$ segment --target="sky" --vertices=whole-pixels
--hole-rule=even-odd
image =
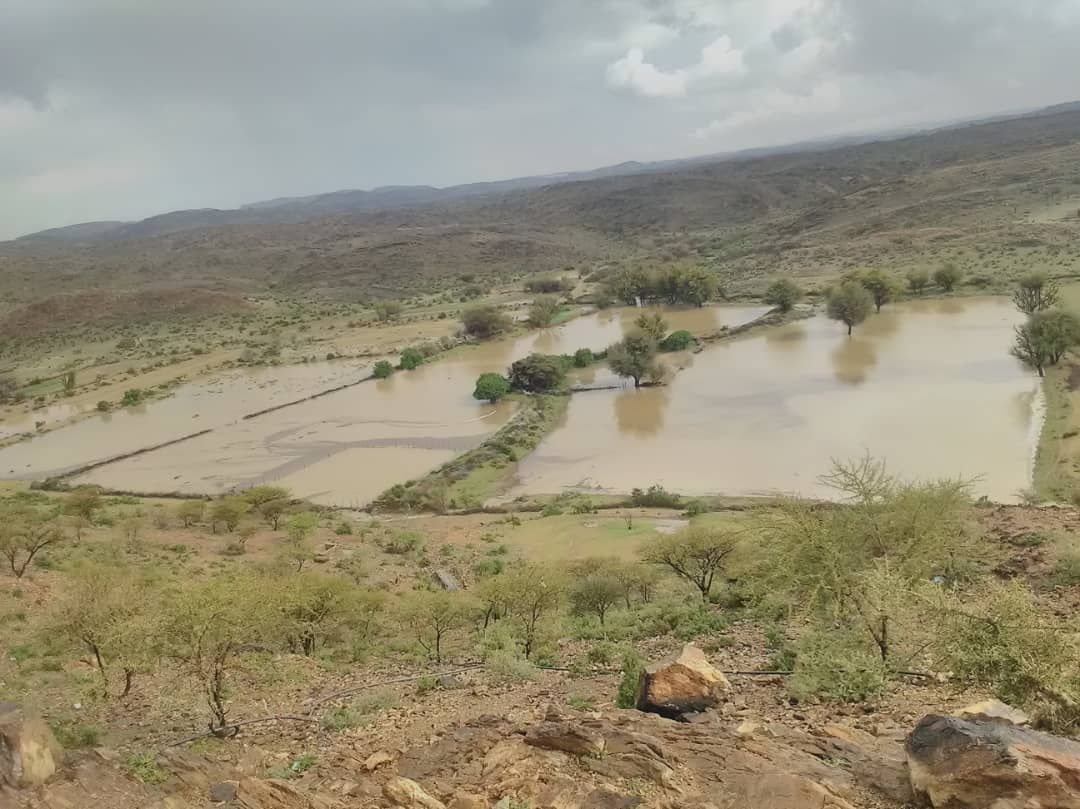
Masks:
[[[598,167],[630,160],[658,160],[947,121],[1068,101],[1080,98],[1080,0],[0,0],[0,238],[87,220],[134,219],[181,208],[224,207],[280,196],[399,184],[444,185]]]

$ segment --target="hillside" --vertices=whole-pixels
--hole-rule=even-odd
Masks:
[[[842,146],[830,150],[700,162],[563,182],[512,190],[487,187],[476,195],[424,202],[424,190],[391,189],[270,202],[232,211],[184,211],[113,227],[91,227],[77,244],[41,235],[0,245],[0,289],[13,307],[65,291],[91,288],[194,287],[249,293],[271,288],[291,294],[400,297],[452,286],[464,272],[490,278],[623,261],[699,261],[723,273],[729,290],[754,291],[765,276],[782,273],[813,279],[866,263],[895,271],[952,260],[969,275],[994,279],[1038,262],[1059,275],[1079,270],[1076,238],[1080,223],[1080,110],[1066,106],[1062,111],[948,129],[889,141]],[[338,196],[360,206],[364,195],[394,195],[406,206],[320,217]],[[318,218],[295,222],[297,206],[311,211]]]

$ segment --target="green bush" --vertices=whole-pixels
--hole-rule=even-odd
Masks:
[[[624,654],[622,664],[622,673],[616,699],[617,708],[630,709],[636,707],[636,700],[639,683],[644,666],[643,660],[636,650],[630,649]]]
[[[375,364],[372,371],[372,375],[377,379],[384,379],[390,377],[394,371],[393,365],[389,362],[385,360],[381,360]]]
[[[576,351],[573,356],[573,363],[576,368],[586,368],[594,362],[594,355],[591,349],[587,348],[581,348]]]
[[[474,399],[495,403],[511,392],[511,381],[500,374],[488,372],[481,375],[477,380],[473,394]]]
[[[694,336],[688,331],[684,330],[679,330],[670,334],[661,341],[659,346],[662,351],[669,352],[683,351],[687,350],[694,344],[695,340]]]
[[[841,702],[862,702],[880,696],[888,686],[889,672],[881,656],[860,637],[851,632],[831,626],[815,626],[797,643],[794,670],[789,686],[791,693],[802,700],[814,697]]]
[[[636,507],[668,508],[677,509],[682,505],[679,495],[667,492],[661,485],[654,485],[643,491],[639,488],[632,489],[631,502]]]
[[[421,365],[424,361],[424,356],[418,349],[409,347],[401,354],[399,366],[402,370],[413,370]]]

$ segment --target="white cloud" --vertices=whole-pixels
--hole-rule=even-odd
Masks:
[[[648,98],[676,98],[686,96],[691,85],[709,79],[730,78],[742,75],[746,69],[742,51],[735,48],[729,35],[721,35],[702,49],[699,61],[690,67],[666,72],[646,60],[642,47],[632,47],[624,57],[607,66],[607,85],[616,89],[629,91]]]
[[[628,52],[626,56],[608,65],[606,74],[609,86],[618,89],[627,90],[642,96],[652,98],[672,98],[684,96],[687,90],[687,73],[681,70],[670,73],[664,72],[651,63],[644,61],[644,53],[641,48],[633,47]]]

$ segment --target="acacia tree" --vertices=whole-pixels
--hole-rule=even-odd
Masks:
[[[339,576],[310,572],[270,580],[271,588],[282,593],[280,609],[283,633],[289,645],[297,649],[306,656],[313,656],[320,645],[343,636],[348,632],[354,639],[358,634],[365,639],[370,636],[375,614],[381,610],[382,602],[380,597],[357,588],[348,580]]]
[[[620,563],[615,559],[592,558],[584,560],[570,567],[571,580],[569,588],[569,597],[574,610],[580,614],[595,614],[603,626],[608,611],[626,597],[624,587],[615,572]]]
[[[950,263],[946,263],[935,271],[933,275],[933,281],[946,292],[952,292],[961,277],[960,271],[955,264]]]
[[[1022,362],[1036,370],[1040,377],[1044,376],[1046,367],[1056,365],[1070,349],[1080,345],[1080,318],[1068,312],[1054,310],[1052,311],[1039,311],[1030,316],[1026,323],[1015,328],[1015,341],[1009,352]]]
[[[862,277],[861,282],[870,294],[877,312],[880,312],[883,305],[893,300],[896,293],[895,285],[893,281],[878,270],[874,270],[867,273]]]
[[[764,295],[764,302],[776,308],[785,313],[791,311],[804,295],[803,290],[793,282],[787,279],[779,279],[771,284]]]
[[[444,647],[449,635],[467,624],[476,612],[476,606],[465,594],[441,591],[421,591],[409,595],[401,605],[400,614],[402,621],[413,633],[419,646],[438,664],[442,664]]]
[[[228,730],[229,684],[234,674],[244,666],[249,649],[271,639],[278,617],[278,594],[268,590],[266,578],[242,572],[219,574],[208,578],[187,580],[170,594],[164,607],[161,638],[167,654],[177,660],[184,669],[199,681],[210,713],[209,730],[223,736]]]
[[[607,361],[611,370],[620,376],[633,379],[636,388],[641,387],[641,379],[656,372],[656,364],[657,344],[651,335],[641,332],[636,332],[628,335],[621,341],[608,348]]]
[[[493,305],[479,305],[466,309],[462,314],[462,323],[464,331],[467,335],[482,339],[486,339],[509,330],[513,325],[509,316]]]
[[[845,281],[830,292],[827,301],[827,314],[829,318],[843,323],[847,328],[847,334],[851,335],[854,327],[860,324],[869,316],[873,303],[872,297],[862,284],[854,281]]]
[[[1018,286],[1013,295],[1013,300],[1017,308],[1022,312],[1030,316],[1038,312],[1053,308],[1058,302],[1060,295],[1060,288],[1056,281],[1048,278],[1045,273],[1037,272],[1025,275],[1019,279]]]
[[[667,333],[669,326],[668,322],[661,313],[657,312],[650,313],[642,313],[635,321],[635,325],[639,330],[653,339],[657,343],[662,340]]]
[[[528,565],[498,576],[501,595],[501,603],[506,610],[506,614],[513,622],[521,639],[523,655],[529,660],[538,647],[544,628],[551,617],[562,605],[565,595],[565,587],[561,576],[554,570],[536,565]]]
[[[693,525],[678,532],[651,542],[642,548],[641,555],[645,561],[668,568],[679,577],[693,585],[699,592],[703,601],[708,601],[716,576],[723,571],[728,560],[737,547],[737,537],[732,533],[709,527]]]
[[[198,499],[193,499],[184,501],[177,506],[177,516],[180,520],[185,528],[189,528],[202,521],[205,511],[205,501]]]
[[[85,563],[71,570],[46,619],[46,625],[58,635],[82,646],[92,655],[102,682],[102,695],[108,699],[111,695],[111,674],[117,670],[123,675],[123,685],[118,698],[128,697],[136,674],[151,658],[155,616],[148,603],[153,591],[146,575],[142,571],[107,563]]]
[[[47,548],[63,541],[65,536],[59,525],[52,521],[52,514],[43,514],[28,508],[17,508],[0,515],[0,556],[5,559],[10,570],[17,579],[21,579],[37,555]]]

